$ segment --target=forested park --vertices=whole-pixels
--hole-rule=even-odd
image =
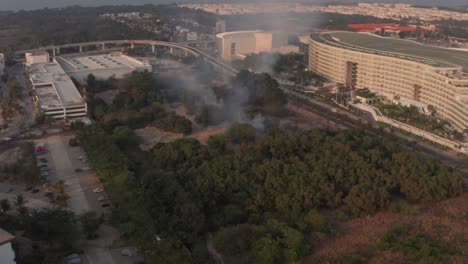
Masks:
[[[226,263],[291,263],[312,252],[318,237],[333,234],[335,228],[326,220],[323,211],[333,212],[334,217],[345,219],[370,215],[401,203],[410,204],[441,200],[463,193],[463,179],[450,168],[433,159],[424,158],[405,150],[393,140],[367,136],[361,130],[327,131],[318,129],[289,132],[272,128],[262,134],[247,124],[235,124],[224,134],[212,136],[204,146],[195,139],[184,138],[168,143],[160,143],[149,152],[141,152],[137,146],[138,139],[128,129],[124,134],[121,128],[108,123],[86,126],[79,133],[82,144],[113,201],[113,220],[126,237],[133,239],[151,263],[207,263],[210,259],[205,247],[207,234],[214,234],[214,247],[224,255]]]

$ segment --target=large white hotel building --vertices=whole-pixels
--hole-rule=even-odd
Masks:
[[[342,32],[327,32],[319,34],[311,34],[309,41],[309,69],[327,77],[334,82],[341,83],[353,88],[366,88],[392,99],[396,96],[416,101],[426,105],[432,105],[440,116],[452,123],[457,130],[462,131],[468,128],[468,52],[423,45],[412,41],[381,37],[366,33]]]

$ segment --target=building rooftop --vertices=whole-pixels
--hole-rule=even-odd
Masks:
[[[29,67],[28,70],[32,83],[35,88],[35,92],[38,97],[40,104],[42,108],[52,108],[83,103],[83,98],[68,75],[64,71],[58,63],[54,62],[53,63],[41,64],[34,64]]]
[[[0,229],[0,245],[2,245],[7,243],[13,240],[15,237],[6,231],[1,228]]]
[[[424,45],[413,41],[382,37],[367,33],[345,32],[329,32],[319,35],[311,35],[316,40],[323,41],[336,46],[371,53],[377,53],[382,55],[399,57],[405,59],[418,61],[436,67],[461,67],[468,70],[468,52]]]
[[[217,34],[216,37],[221,38],[228,39],[226,38],[231,38],[236,37],[234,38],[243,37],[253,37],[253,34],[256,33],[266,33],[266,32],[259,30],[253,30],[249,31],[239,31],[225,32]]]
[[[121,68],[137,68],[145,65],[145,63],[120,53],[113,53],[109,54],[105,54],[89,56],[79,57],[68,57],[70,58],[61,57],[57,58],[58,62],[62,65],[67,72],[78,71],[101,70]]]

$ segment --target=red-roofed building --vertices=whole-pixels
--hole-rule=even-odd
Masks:
[[[417,30],[421,30],[421,32],[427,32],[431,30],[422,27],[408,26],[399,26],[398,24],[390,23],[380,23],[378,24],[348,24],[347,27],[352,30],[356,31],[365,32],[374,32],[378,31],[397,32],[416,32]]]

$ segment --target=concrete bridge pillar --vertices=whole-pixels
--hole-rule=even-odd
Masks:
[[[131,49],[134,49],[134,43],[132,41],[131,45]]]
[[[186,50],[184,50],[185,57],[189,56],[188,55],[188,51]]]
[[[106,43],[102,43],[101,46],[102,50],[105,50],[106,49],[105,44]]]
[[[170,50],[170,54],[173,54],[173,47],[171,45]]]
[[[56,50],[54,46],[52,49],[52,55],[54,59],[56,55]]]
[[[152,53],[156,53],[155,44],[153,44],[152,43],[151,48]]]
[[[82,53],[83,51],[83,46],[80,45],[79,48],[79,53]]]

